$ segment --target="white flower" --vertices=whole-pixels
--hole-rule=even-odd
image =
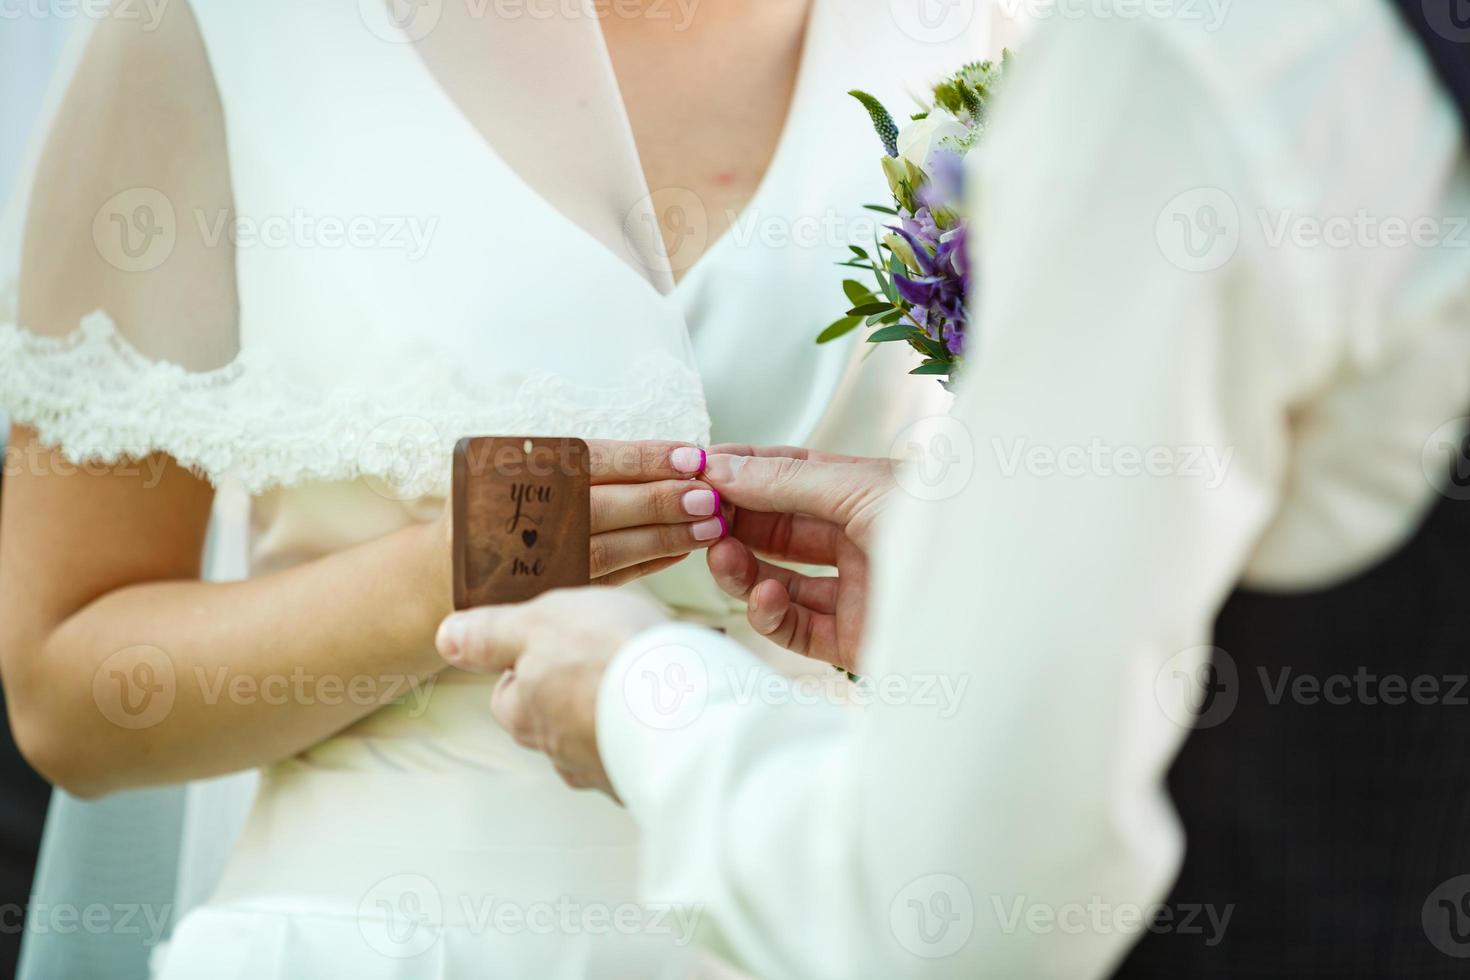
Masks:
[[[913,121],[899,132],[897,143],[899,155],[921,169],[927,174],[934,174],[933,159],[935,153],[944,147],[945,140],[964,137],[970,132],[967,127],[945,109],[935,107],[926,118]]]

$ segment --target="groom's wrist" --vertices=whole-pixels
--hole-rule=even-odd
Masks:
[[[598,689],[597,736],[605,770],[623,803],[635,814],[659,792],[660,784],[679,770],[678,758],[698,753],[710,710],[731,699],[733,678],[747,670],[768,670],[742,646],[711,629],[687,624],[663,624],[644,631],[625,644],[609,664]]]

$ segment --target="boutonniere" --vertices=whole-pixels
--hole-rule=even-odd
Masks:
[[[948,389],[962,370],[970,332],[967,304],[972,284],[968,253],[969,221],[966,208],[965,159],[985,136],[990,104],[1012,59],[1008,50],[1000,62],[971,63],[935,86],[929,106],[900,128],[880,101],[861,90],[850,93],[866,108],[886,151],[881,163],[893,196],[892,204],[865,206],[895,219],[869,248],[852,244],[853,256],[841,265],[864,273],[864,277],[844,280],[848,312],[818,335],[817,343],[828,343],[863,327],[876,328],[867,338],[868,343],[905,343],[918,353],[922,361],[910,374],[937,377]]]

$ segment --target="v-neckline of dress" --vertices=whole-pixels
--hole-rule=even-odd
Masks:
[[[482,152],[495,160],[519,185],[520,192],[537,201],[564,220],[592,246],[643,281],[664,302],[678,301],[683,284],[696,277],[728,243],[737,225],[749,218],[771,187],[792,148],[793,136],[808,87],[820,25],[819,13],[825,0],[811,0],[805,24],[795,82],[773,153],[754,191],[730,224],[681,275],[675,278],[671,258],[662,234],[655,226],[653,240],[658,269],[640,270],[567,213],[515,169],[436,76],[402,27],[390,19],[391,28],[401,36],[402,46],[427,85],[433,88],[444,107],[467,129]],[[612,83],[618,117],[617,124],[633,154],[643,202],[650,202],[652,195],[624,94],[600,23],[596,22],[597,51]],[[582,0],[582,15],[596,19],[589,0]]]
[[[656,236],[661,259],[669,268],[673,284],[668,296],[677,297],[685,283],[695,278],[717,253],[725,248],[739,225],[751,217],[775,181],[794,140],[793,134],[810,78],[815,39],[818,29],[818,9],[824,0],[810,0],[803,27],[794,82],[774,148],[756,185],[749,197],[733,216],[731,221],[682,274],[675,277],[672,268],[672,261],[661,233]],[[648,196],[652,195],[636,134],[621,83],[617,82],[616,101],[620,111],[620,125],[634,151],[637,170],[642,175],[643,189]],[[609,68],[616,80],[616,71],[599,21],[598,33]]]

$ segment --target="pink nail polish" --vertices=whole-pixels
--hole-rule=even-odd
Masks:
[[[690,526],[692,534],[696,541],[704,542],[717,540],[725,536],[726,524],[723,516],[717,516]]]
[[[706,450],[687,447],[682,447],[673,451],[670,458],[671,464],[676,471],[688,474],[698,474],[704,470],[707,462]]]
[[[697,489],[684,494],[682,502],[685,513],[691,516],[707,517],[716,514],[719,509],[719,497],[717,491],[706,489]]]

